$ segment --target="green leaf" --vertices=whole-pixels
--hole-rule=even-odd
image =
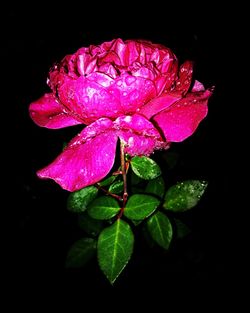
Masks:
[[[85,211],[86,210],[89,203],[94,200],[97,195],[98,191],[99,190],[95,187],[93,186],[89,186],[77,191],[70,194],[68,198],[67,205],[68,210],[69,210],[76,213],[80,213]]]
[[[123,192],[124,184],[122,180],[118,180],[116,181],[110,185],[109,189],[109,193],[110,192],[114,194],[118,194],[122,192]]]
[[[88,214],[93,218],[102,220],[109,219],[113,217],[120,211],[120,207],[117,201],[113,198],[109,196],[104,196],[97,198],[89,205],[88,210]]]
[[[172,226],[169,220],[166,215],[161,212],[157,212],[151,216],[147,221],[147,225],[149,232],[150,233],[152,237],[158,245],[165,249],[168,249],[172,239],[173,233]]]
[[[82,238],[74,243],[68,252],[65,266],[69,268],[70,267],[78,268],[83,266],[95,255],[96,249],[96,240],[95,240],[91,238]]]
[[[104,187],[109,185],[118,177],[116,176],[111,176],[107,178],[98,183],[99,186]]]
[[[146,187],[145,192],[148,193],[155,195],[161,198],[163,198],[165,193],[165,184],[164,180],[162,176],[160,176],[155,179],[149,181]]]
[[[124,210],[124,215],[128,218],[132,220],[141,220],[147,217],[154,212],[159,205],[160,203],[159,199],[155,198],[154,196],[142,194],[135,194],[130,197],[128,201]]]
[[[96,236],[100,233],[103,228],[103,221],[95,219],[94,219],[91,217],[85,212],[81,214],[79,214],[78,219],[78,223],[81,229],[83,229],[88,235],[92,236]]]
[[[145,156],[138,157],[140,156],[136,156],[132,158],[131,162],[131,166],[134,173],[141,178],[148,180],[154,179],[155,178],[161,175],[161,170],[157,163],[153,160]]]
[[[181,239],[182,238],[183,238],[189,234],[190,234],[191,231],[189,227],[181,221],[178,219],[174,218],[174,220],[176,228],[176,237]]]
[[[99,236],[98,240],[97,249],[98,259],[99,265],[101,269],[104,273],[112,285],[121,273],[129,261],[133,251],[134,240],[134,236],[130,227],[127,223],[120,219],[118,219],[113,225],[104,229]]]
[[[193,207],[198,203],[206,188],[208,184],[206,181],[192,180],[187,180],[182,182],[181,182],[171,187],[170,187],[165,196],[165,201],[163,205],[164,208],[175,212],[180,212],[185,211]]]

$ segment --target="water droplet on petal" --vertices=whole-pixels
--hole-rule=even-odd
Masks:
[[[124,121],[128,123],[131,122],[132,118],[131,116],[126,116],[124,119]]]
[[[139,92],[136,90],[134,90],[130,95],[130,100],[133,101],[139,98]]]
[[[123,81],[119,80],[116,82],[117,86],[120,86],[118,87],[122,86],[122,82]]]
[[[136,78],[132,76],[130,76],[125,79],[127,85],[129,86],[135,82]]]
[[[129,137],[128,141],[128,145],[131,146],[134,144],[134,138],[133,137]]]

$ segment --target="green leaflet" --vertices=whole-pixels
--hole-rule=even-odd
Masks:
[[[119,194],[123,192],[124,184],[122,180],[118,180],[114,182],[113,182],[110,186],[108,190],[111,193],[115,194]]]
[[[114,182],[114,181],[116,178],[116,176],[111,176],[107,178],[98,183],[99,186],[104,187],[109,185]]]
[[[96,187],[92,186],[88,186],[80,190],[71,193],[68,198],[67,205],[68,210],[69,210],[76,213],[80,213],[85,211],[86,210],[89,203],[94,200],[97,195],[98,191]]]
[[[109,280],[112,285],[121,273],[129,261],[133,251],[134,240],[134,236],[130,227],[128,224],[120,219],[119,219],[112,225],[104,229],[99,236],[98,240],[97,249],[99,266]]]
[[[187,180],[170,187],[167,192],[165,196],[165,201],[163,205],[163,206],[166,210],[170,210],[176,212],[180,212],[185,211],[193,207],[198,203],[206,188],[208,184],[206,181],[192,180]]]
[[[136,194],[131,196],[128,200],[128,201],[124,210],[124,215],[128,218],[132,220],[141,220],[147,217],[154,212],[157,207],[159,206],[160,202],[160,200],[154,197],[154,196],[142,194]]]
[[[161,212],[157,212],[151,216],[147,221],[147,225],[149,232],[150,233],[152,237],[158,245],[165,249],[168,249],[171,241],[172,239],[173,233],[172,226],[169,220],[166,215]]]
[[[141,178],[148,180],[153,179],[161,175],[161,170],[157,163],[153,160],[145,156],[140,156],[142,157],[136,156],[131,159],[131,166],[134,173]]]
[[[117,201],[113,198],[109,196],[104,196],[97,198],[89,205],[88,210],[88,214],[93,218],[102,220],[109,219],[113,217],[120,211],[120,207]]]

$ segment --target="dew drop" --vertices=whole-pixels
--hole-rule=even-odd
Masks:
[[[137,90],[133,91],[130,95],[130,100],[133,101],[139,98],[139,92]]]
[[[133,137],[129,137],[128,141],[128,145],[131,146],[134,144],[134,138]]]
[[[122,81],[120,80],[116,82],[117,86],[120,86],[118,87],[122,86]]]
[[[125,79],[127,85],[129,86],[135,82],[136,78],[132,76],[130,76]]]
[[[124,121],[128,123],[131,122],[132,118],[131,116],[126,116],[124,119]]]

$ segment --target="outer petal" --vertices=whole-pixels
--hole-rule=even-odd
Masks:
[[[112,167],[115,159],[116,145],[118,137],[115,132],[111,130],[112,122],[107,119],[101,119],[85,128],[79,135],[74,138],[63,152],[57,157],[53,163],[38,172],[38,176],[41,178],[49,178],[54,180],[64,189],[70,191],[74,191],[95,183],[99,181],[108,174]]]
[[[115,80],[103,73],[92,73],[86,77],[82,76],[77,79],[77,80],[66,78],[63,84],[58,87],[59,98],[64,105],[70,110],[81,116],[86,125],[102,117],[105,117],[114,119],[121,115],[134,112],[145,103],[152,99],[156,95],[156,91],[153,81],[139,77],[135,77],[126,73]]]
[[[140,109],[140,113],[149,119],[153,116],[162,111],[166,109],[170,106],[177,101],[181,99],[181,96],[178,94],[173,94],[169,93],[153,99]]]
[[[166,142],[162,138],[160,134],[153,124],[146,119],[140,115],[136,114],[132,116],[123,116],[118,118],[114,123],[114,128],[117,129],[117,133],[121,140],[123,140],[126,144],[126,152],[132,156],[137,155],[150,155],[155,149],[166,148],[167,146]]]
[[[31,117],[36,124],[40,126],[55,129],[66,127],[74,125],[81,124],[82,122],[71,116],[63,110],[63,107],[58,103],[53,94],[46,94],[36,101],[30,104],[29,111]]]
[[[190,87],[192,81],[193,67],[193,62],[190,61],[186,61],[181,65],[179,73],[179,78],[176,82],[176,86],[174,90],[175,93],[179,93],[184,96],[188,91]]]
[[[107,75],[99,73],[91,73],[88,77],[80,76],[77,80],[73,79],[65,78],[64,82],[58,88],[58,93],[60,101],[71,111],[81,116],[85,123],[88,124],[102,117],[113,117],[115,113],[113,112],[121,111],[120,101],[112,94],[105,90],[104,84],[109,84],[111,80]]]
[[[202,92],[190,93],[184,98],[179,101],[164,111],[156,115],[153,119],[157,124],[164,134],[167,141],[172,142],[178,142],[182,141],[194,133],[194,132],[203,118],[204,119],[207,114],[208,109],[207,104],[208,100],[212,93],[213,92],[209,90]]]

